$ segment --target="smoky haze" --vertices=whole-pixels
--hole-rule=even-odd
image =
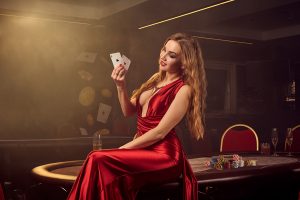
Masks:
[[[57,129],[64,124],[71,124],[75,127],[77,115],[85,109],[91,108],[82,108],[78,101],[78,95],[81,89],[86,86],[91,86],[97,89],[102,88],[111,88],[110,76],[111,68],[108,64],[107,58],[103,56],[109,48],[106,49],[101,31],[97,28],[84,25],[69,24],[29,18],[15,18],[5,17],[0,20],[1,25],[0,40],[0,76],[1,80],[0,89],[1,98],[0,103],[0,124],[1,128],[0,133],[0,138],[9,138],[50,137],[57,132]],[[81,52],[97,52],[97,57],[95,61],[90,63],[79,62],[77,59]],[[89,81],[85,81],[80,78],[78,74],[78,70],[88,70],[93,76],[93,80]],[[104,34],[109,41],[108,34]]]
[[[112,26],[108,27],[69,23],[65,21],[17,17],[1,17],[0,44],[0,92],[1,96],[0,101],[0,138],[40,138],[67,137],[59,132],[64,128],[73,134],[66,136],[78,136],[80,127],[87,114],[91,112],[96,115],[98,103],[103,102],[112,106],[112,112],[106,124],[101,124],[106,128],[112,128],[114,121],[125,121],[120,112],[119,104],[115,92],[115,87],[111,78],[112,65],[108,54],[115,52],[120,52],[130,58],[132,62],[127,75],[127,84],[129,94],[158,70],[158,57],[165,38],[171,34],[168,30],[164,30],[159,33],[154,29],[143,31],[134,28],[129,31],[125,29],[124,24],[119,27]],[[86,87],[93,87],[96,93],[95,101],[89,106],[82,106],[79,101],[80,91]],[[77,57],[86,52],[97,53],[95,62],[80,62]],[[89,72],[93,78],[88,81],[82,79],[79,75],[80,71]],[[112,91],[113,97],[105,98],[100,95],[103,88]],[[131,119],[126,119],[130,125],[133,133],[135,128],[135,121]]]

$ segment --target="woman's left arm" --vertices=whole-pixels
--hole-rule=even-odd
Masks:
[[[190,102],[191,98],[191,87],[187,85],[183,85],[179,90],[170,106],[168,110],[158,125],[154,128],[130,142],[120,147],[121,148],[130,149],[141,148],[149,146],[161,140],[180,122],[185,115],[189,107]]]

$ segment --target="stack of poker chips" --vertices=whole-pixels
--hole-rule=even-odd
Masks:
[[[256,164],[257,160],[246,160],[245,165],[248,166],[256,166]]]
[[[219,170],[226,169],[243,167],[245,166],[245,162],[242,158],[242,157],[236,154],[232,155],[224,155],[214,156],[212,157],[210,163],[206,162],[206,165],[214,168]],[[247,166],[249,166],[247,162],[246,165]]]
[[[237,168],[241,166],[239,166],[240,161],[239,163],[240,159],[240,156],[236,154],[235,153],[232,157],[233,159],[232,166],[233,168]]]

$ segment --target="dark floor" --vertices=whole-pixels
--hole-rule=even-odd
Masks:
[[[259,187],[243,185],[238,186],[230,185],[222,187],[212,187],[200,188],[200,190],[206,190],[203,192],[199,192],[199,200],[250,200],[259,199],[286,200],[298,200],[298,191],[300,191],[296,185],[287,185],[283,183],[281,185],[280,183],[275,185],[273,184],[267,185],[263,188],[264,187]],[[38,183],[34,184],[27,188],[18,188],[17,185],[6,181],[3,185],[6,200],[65,200],[67,197],[69,188],[60,187],[58,186]],[[165,190],[157,189],[148,189],[141,191],[138,195],[137,200],[181,200],[182,193],[180,188],[177,184],[177,186],[171,187]]]

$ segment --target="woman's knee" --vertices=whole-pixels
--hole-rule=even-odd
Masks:
[[[91,152],[90,152],[88,156],[88,160],[91,162],[95,162],[99,163],[99,161],[104,161],[106,157],[107,157],[105,152],[99,151],[93,151]]]

